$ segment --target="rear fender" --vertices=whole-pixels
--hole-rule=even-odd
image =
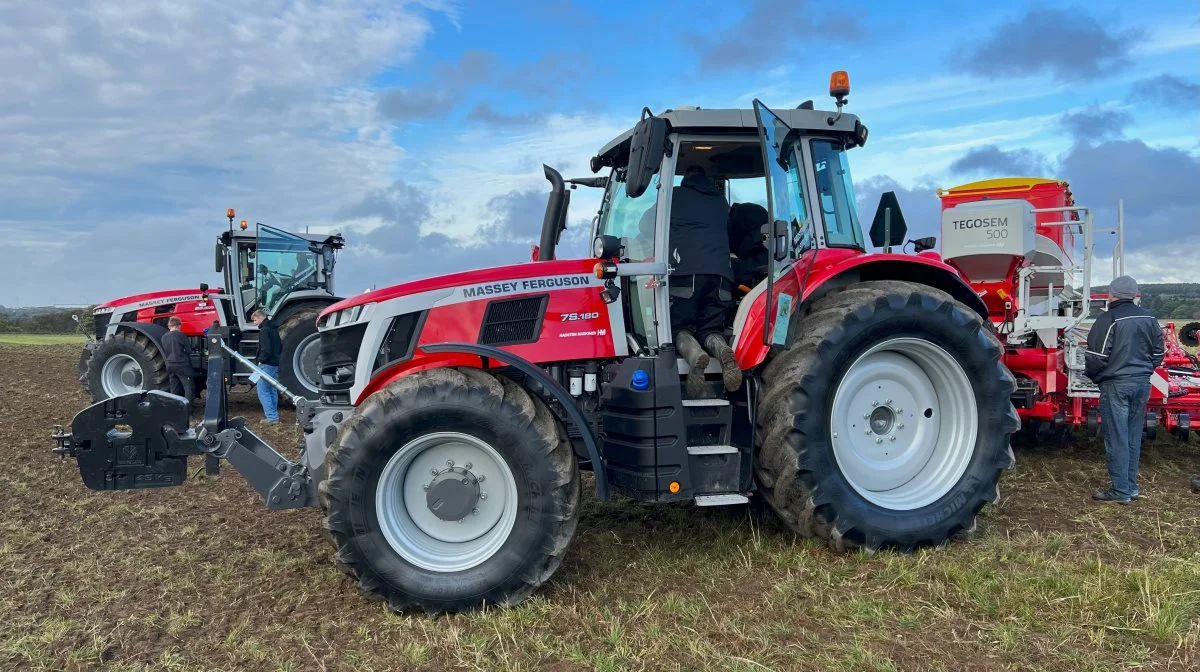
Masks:
[[[497,365],[510,366],[537,382],[545,393],[555,399],[564,410],[570,423],[578,429],[594,471],[597,498],[603,500],[609,498],[606,470],[596,441],[586,420],[568,391],[541,368],[519,356],[492,346],[464,343],[437,343],[419,346],[414,357],[382,371],[373,378],[355,404],[359,405],[371,394],[398,379],[419,371],[444,367],[468,367],[484,369]]]
[[[912,282],[927,285],[944,291],[973,310],[988,322],[988,310],[983,301],[952,267],[938,259],[929,256],[894,254],[865,254],[855,250],[827,248],[817,251],[805,283],[801,300],[793,305],[791,319],[797,319],[812,302],[832,291],[861,282],[887,280]],[[735,357],[741,369],[749,370],[764,362],[771,347],[763,344],[765,292],[756,292],[744,323],[737,331],[735,346]],[[794,265],[789,273],[776,282],[776,287],[797,287],[807,260],[802,259]],[[778,292],[772,297],[777,310]]]

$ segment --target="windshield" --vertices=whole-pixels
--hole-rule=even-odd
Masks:
[[[826,244],[832,247],[855,247],[865,249],[856,207],[855,195],[846,153],[840,144],[822,140],[812,142],[813,160],[819,195],[819,201],[825,226]]]
[[[647,189],[637,198],[631,198],[626,195],[625,182],[613,180],[602,214],[598,230],[600,234],[625,238],[627,246],[624,256],[633,260],[647,260],[653,257],[655,222],[655,214],[660,176],[656,174]]]
[[[275,310],[290,292],[307,289],[317,289],[317,254],[310,249],[310,243],[301,237],[276,229],[260,225],[258,230],[255,283],[258,307],[264,309],[268,315],[273,315]]]

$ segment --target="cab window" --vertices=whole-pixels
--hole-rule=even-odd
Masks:
[[[826,245],[832,247],[852,247],[865,249],[861,228],[856,207],[855,194],[846,153],[841,145],[831,141],[815,140],[811,143],[815,175],[818,189],[818,200],[825,228]]]

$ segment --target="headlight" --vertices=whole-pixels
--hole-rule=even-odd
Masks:
[[[350,307],[327,315],[323,318],[319,324],[319,328],[333,328],[345,326],[369,319],[370,313],[370,307],[376,304],[369,303]]]

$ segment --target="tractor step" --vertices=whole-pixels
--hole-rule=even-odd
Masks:
[[[727,445],[697,445],[687,447],[687,451],[689,455],[704,455],[727,454],[738,453],[737,446]]]
[[[688,407],[706,407],[727,406],[731,405],[729,401],[725,399],[684,399],[682,402],[683,406]]]
[[[699,495],[695,497],[695,504],[699,506],[723,506],[744,504],[749,502],[749,498],[744,495],[743,494],[724,494]]]

